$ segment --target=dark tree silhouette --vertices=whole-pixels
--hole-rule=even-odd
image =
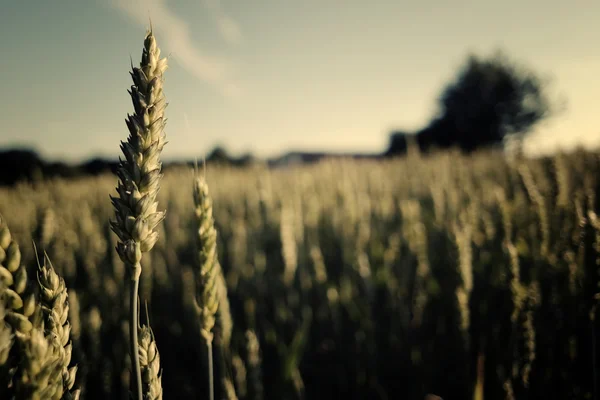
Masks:
[[[44,165],[44,161],[40,157],[34,150],[28,149],[9,149],[0,151],[0,185],[12,185],[20,181],[24,181],[33,180],[41,177]]]
[[[528,68],[513,62],[502,52],[497,52],[491,58],[483,59],[471,54],[459,71],[455,80],[444,89],[439,99],[440,114],[422,133],[433,136],[434,141],[442,147],[457,145],[468,152],[480,147],[501,143],[508,134],[524,135],[538,122],[551,115],[553,107],[545,89],[545,82]]]
[[[247,166],[249,166],[258,162],[258,160],[252,153],[248,152],[243,154],[240,157],[235,160],[235,164],[242,167]]]
[[[529,132],[534,125],[552,115],[557,109],[547,94],[546,87],[547,82],[527,67],[513,63],[503,52],[499,51],[487,59],[470,54],[458,72],[456,78],[443,89],[438,99],[439,108],[438,112],[428,125],[415,134],[420,149],[459,147],[468,153],[478,148],[501,144],[508,135],[512,137],[522,137]],[[391,132],[390,143],[386,155],[403,154],[406,150],[405,140],[408,135],[403,132]]]
[[[83,163],[80,167],[85,173],[91,175],[96,176],[107,172],[116,173],[118,166],[119,165],[117,161],[107,159],[99,158],[94,158]]]
[[[220,146],[216,146],[210,153],[207,157],[206,160],[208,162],[224,164],[230,164],[232,160],[232,158],[225,149],[224,147]]]
[[[390,135],[388,148],[385,154],[387,156],[405,154],[407,150],[407,137],[410,133],[403,131],[393,131]]]

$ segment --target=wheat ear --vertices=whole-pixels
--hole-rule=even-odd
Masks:
[[[139,329],[138,349],[140,360],[142,378],[143,400],[162,400],[163,393],[162,388],[162,373],[160,365],[160,357],[153,333],[149,325],[142,325]]]
[[[3,283],[4,289],[0,290],[0,293],[4,299],[6,310],[5,320],[17,335],[22,334],[27,334],[34,328],[29,318],[35,312],[36,304],[34,293],[27,293],[28,279],[26,268],[21,263],[21,255],[18,243],[14,241],[8,227],[0,215],[0,281]]]
[[[0,302],[3,307],[2,330],[2,336],[8,338],[8,342],[2,341],[2,383],[9,392],[6,396],[10,398],[32,398],[39,397],[41,393],[54,396],[55,392],[49,383],[49,379],[53,372],[51,363],[55,361],[50,351],[46,351],[48,345],[41,330],[41,319],[33,316],[39,316],[39,308],[32,292],[26,296],[28,285],[28,279],[26,268],[21,265],[21,255],[18,243],[13,238],[9,229],[4,221],[0,216]],[[42,356],[38,353],[36,344],[42,346]],[[43,366],[44,372],[39,374]],[[42,340],[38,340],[41,334]]]
[[[43,319],[45,327],[45,335],[48,340],[52,342],[57,350],[57,356],[59,360],[59,366],[62,370],[62,378],[63,390],[65,393],[71,391],[74,385],[77,369],[76,365],[69,368],[72,352],[72,344],[70,338],[71,326],[68,320],[69,310],[68,295],[65,283],[63,278],[58,276],[54,269],[48,256],[45,254],[43,266],[38,262],[38,281],[40,288],[40,303],[43,314]],[[71,396],[78,396],[79,390],[73,390]]]
[[[238,400],[233,382],[228,378],[222,378],[222,383],[224,391],[224,396],[226,400]]]
[[[60,359],[56,355],[56,347],[44,336],[43,329],[43,324],[37,326],[37,323],[35,328],[31,330],[29,334],[22,336],[20,340],[20,355],[18,372],[13,379],[16,398],[38,399],[40,400],[45,399],[60,400],[62,395],[63,391],[61,379],[61,368],[59,367]]]
[[[193,188],[193,195],[197,228],[197,252],[199,269],[196,274],[196,304],[200,318],[200,332],[206,342],[208,353],[209,398],[213,400],[214,392],[212,348],[213,335],[212,330],[215,324],[215,316],[219,307],[218,284],[218,276],[221,272],[217,257],[216,246],[217,233],[214,224],[212,205],[212,201],[209,195],[208,186],[204,178],[196,175]]]
[[[216,316],[216,322],[215,324],[218,329],[218,337],[219,345],[225,349],[229,348],[231,340],[233,328],[233,321],[228,297],[227,284],[219,262],[217,266],[218,271],[217,278],[218,306],[218,310]]]
[[[260,346],[258,338],[255,332],[251,330],[247,330],[245,335],[246,339],[246,344],[248,364],[249,385],[248,392],[250,398],[258,400],[262,400],[263,398],[262,369],[261,364],[262,364]]]
[[[3,308],[0,330],[1,341],[0,352],[0,365],[8,362],[10,387],[14,398],[65,400],[79,399],[79,390],[69,392],[73,385],[75,369],[68,370],[62,366],[66,362],[67,367],[71,357],[70,346],[66,346],[69,338],[66,316],[62,311],[66,307],[66,297],[61,296],[60,282],[64,290],[64,282],[56,275],[45,275],[41,278],[47,286],[42,285],[39,302],[31,291],[26,297],[29,283],[25,267],[21,265],[21,255],[18,244],[13,239],[7,226],[0,217],[0,296]],[[13,331],[5,333],[5,320]],[[15,352],[11,351],[11,342],[15,347]],[[51,327],[47,330],[43,329],[45,324]],[[14,359],[8,360],[10,353]],[[44,273],[50,271],[43,268]],[[43,290],[48,289],[53,293]]]

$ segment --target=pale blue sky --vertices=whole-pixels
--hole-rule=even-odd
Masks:
[[[569,147],[579,142],[589,144],[600,142],[600,81],[597,77],[600,70],[600,1],[528,0],[480,1],[468,0],[377,1],[351,0],[0,0],[0,145],[34,145],[45,157],[77,161],[93,155],[118,156],[119,141],[128,136],[124,119],[132,107],[126,90],[130,87],[129,56],[139,63],[144,34],[150,16],[163,54],[171,54],[170,67],[165,76],[165,91],[169,104],[165,158],[200,157],[218,143],[235,153],[250,151],[264,157],[288,150],[381,151],[387,146],[388,134],[392,128],[416,129],[426,124],[435,109],[435,98],[471,50],[486,55],[498,47],[542,74],[554,75],[554,92],[566,95],[569,111],[538,129],[528,146],[535,151],[549,151],[560,145]]]

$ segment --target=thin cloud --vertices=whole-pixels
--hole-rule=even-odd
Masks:
[[[239,87],[232,79],[232,67],[229,62],[221,58],[209,55],[193,43],[190,33],[188,23],[172,12],[166,5],[166,0],[110,0],[113,7],[125,14],[141,25],[147,26],[151,17],[153,29],[160,31],[162,37],[161,39],[171,51],[171,56],[185,69],[194,76],[219,88],[222,93],[227,96],[238,95],[240,91],[232,91],[230,87]]]
[[[242,40],[242,34],[239,25],[231,18],[225,15],[221,15],[216,18],[219,29],[222,35],[229,43],[234,44],[239,44]]]
[[[211,13],[213,18],[222,37],[230,44],[236,45],[242,42],[243,37],[240,25],[231,17],[225,13],[219,0],[203,0],[204,7]]]

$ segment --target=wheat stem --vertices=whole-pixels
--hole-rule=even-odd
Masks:
[[[212,345],[212,341],[208,341],[206,342],[207,346],[207,350],[208,354],[207,353],[208,361],[208,373],[209,393],[209,400],[214,400],[214,387],[213,366]]]
[[[143,400],[142,383],[141,371],[138,348],[138,328],[137,324],[138,318],[138,296],[139,278],[132,279],[130,291],[130,322],[129,326],[130,340],[130,353],[132,357],[132,365],[134,373],[136,391],[138,400]]]
[[[597,368],[597,363],[596,359],[597,351],[597,342],[595,328],[595,323],[596,305],[594,305],[590,313],[591,328],[592,340],[592,362],[593,384],[593,399],[598,400],[598,389]]]

